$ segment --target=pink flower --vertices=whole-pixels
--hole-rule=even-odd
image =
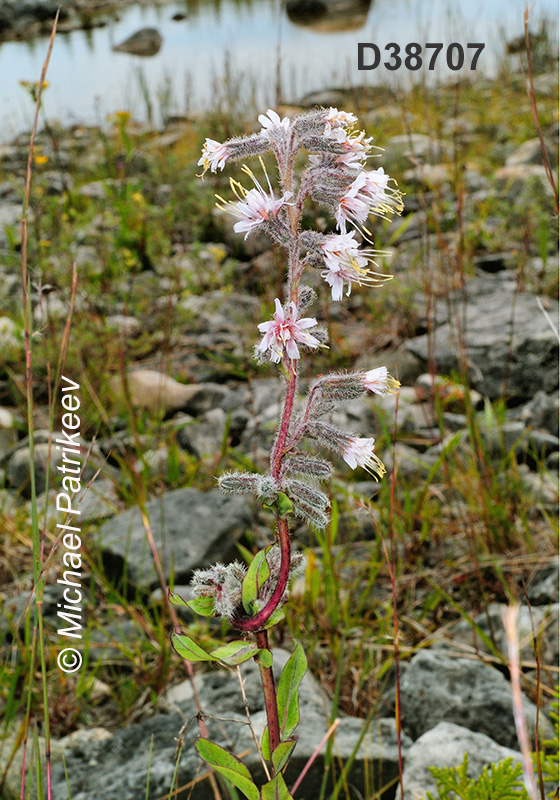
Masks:
[[[216,172],[218,168],[222,171],[229,156],[229,152],[226,145],[211,139],[207,138],[203,147],[202,155],[197,164],[203,166],[205,173],[209,168],[212,172]]]
[[[336,108],[330,107],[325,115],[325,135],[330,136],[332,132],[340,128],[345,128],[357,122],[357,117],[353,114],[348,112],[340,111]]]
[[[253,229],[262,223],[277,215],[279,210],[283,207],[292,196],[292,192],[285,192],[281,199],[276,199],[272,190],[267,194],[259,185],[259,188],[254,188],[247,192],[242,200],[229,206],[232,213],[241,218],[241,221],[234,224],[234,232],[246,232],[245,239]]]
[[[360,172],[350,186],[346,193],[340,200],[335,216],[340,230],[345,234],[347,221],[357,225],[363,224],[369,215],[372,214],[386,218],[396,210],[400,212],[402,208],[401,194],[398,190],[388,187],[389,177],[380,166],[377,170]]]
[[[369,215],[370,211],[370,204],[369,197],[361,191],[366,184],[365,172],[360,172],[350,186],[344,196],[340,199],[338,208],[335,213],[335,217],[340,230],[344,235],[346,232],[346,223],[361,224],[365,222]]]
[[[260,134],[269,140],[274,131],[283,131],[288,129],[290,125],[290,120],[285,116],[282,120],[274,110],[270,109],[264,114],[259,115],[258,120],[263,127]]]
[[[364,388],[382,396],[387,393],[395,394],[400,386],[399,381],[390,376],[386,367],[382,366],[368,371],[363,374],[363,380]]]
[[[347,296],[351,294],[352,282],[361,285],[375,285],[391,277],[373,273],[365,268],[370,260],[375,256],[384,254],[380,251],[369,249],[359,250],[358,244],[354,238],[354,231],[349,233],[328,235],[320,246],[327,269],[321,271],[321,275],[332,288],[332,300],[342,300],[344,284],[348,284]]]
[[[352,168],[360,169],[369,152],[372,148],[371,142],[373,137],[365,137],[365,131],[361,131],[354,135],[347,132],[343,129],[337,130],[337,142],[344,148],[345,152],[337,158],[337,162]]]
[[[300,355],[297,343],[313,348],[320,347],[320,341],[308,333],[306,329],[316,326],[318,322],[313,318],[306,318],[298,319],[298,312],[295,302],[290,303],[291,316],[287,319],[280,301],[277,297],[274,304],[276,309],[273,320],[258,324],[259,331],[264,335],[257,348],[259,352],[264,353],[268,350],[270,360],[275,363],[279,363],[285,353],[289,359],[299,359]]]
[[[354,470],[358,465],[370,472],[377,481],[377,476],[381,477],[385,474],[386,470],[382,462],[375,454],[373,450],[375,440],[372,438],[351,437],[342,450],[342,455],[347,464]]]

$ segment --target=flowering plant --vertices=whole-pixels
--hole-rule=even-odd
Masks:
[[[371,171],[365,168],[374,147],[364,131],[355,130],[356,116],[330,107],[283,119],[273,109],[260,116],[261,132],[221,143],[207,138],[199,163],[204,172],[223,170],[227,163],[257,156],[272,152],[278,165],[280,188],[276,194],[266,173],[266,189],[245,164],[242,169],[253,185],[248,189],[233,179],[229,181],[236,199],[228,202],[219,196],[220,206],[239,218],[233,229],[246,237],[259,228],[287,252],[287,282],[285,299],[276,298],[272,318],[257,325],[262,338],[255,344],[255,357],[260,363],[270,361],[280,366],[285,386],[284,399],[272,448],[268,473],[230,472],[217,479],[223,492],[235,494],[255,493],[275,515],[274,541],[257,553],[248,567],[236,562],[195,571],[191,582],[194,599],[186,602],[172,593],[171,602],[184,603],[199,614],[227,619],[234,629],[253,638],[231,641],[208,653],[187,636],[175,634],[172,641],[177,652],[188,661],[214,661],[234,667],[254,657],[260,669],[268,724],[261,740],[261,753],[268,766],[269,781],[259,790],[245,765],[225,749],[206,739],[198,739],[197,749],[210,766],[227,777],[249,800],[292,797],[282,775],[297,741],[294,732],[299,720],[297,691],[306,669],[306,658],[299,643],[275,684],[267,630],[282,618],[291,582],[303,565],[303,556],[291,546],[288,518],[293,513],[320,529],[329,524],[329,498],[319,485],[331,476],[331,462],[302,447],[309,439],[339,454],[351,468],[363,467],[378,480],[386,470],[374,450],[374,440],[336,429],[325,417],[338,403],[359,397],[368,390],[379,395],[398,390],[399,384],[384,368],[321,375],[311,382],[305,401],[298,401],[301,350],[313,351],[326,346],[327,335],[314,317],[304,315],[316,297],[312,288],[301,283],[306,269],[318,269],[331,289],[332,300],[339,301],[357,285],[376,286],[391,277],[377,272],[376,258],[387,254],[360,243],[360,238],[370,242],[365,223],[371,214],[386,218],[402,210],[401,194],[382,167]],[[335,216],[338,233],[302,230],[302,208],[308,198],[327,206]],[[308,153],[307,165],[297,178],[294,169],[296,156],[302,149]]]

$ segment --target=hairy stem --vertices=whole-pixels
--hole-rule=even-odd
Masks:
[[[268,732],[271,755],[280,743],[280,732],[276,691],[272,668],[259,664],[268,725]],[[263,630],[256,633],[256,643],[260,649],[268,649],[269,644],[267,631]],[[272,766],[272,773],[274,777],[274,769]]]

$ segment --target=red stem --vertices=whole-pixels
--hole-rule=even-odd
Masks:
[[[288,525],[286,518],[278,518],[278,536],[281,552],[281,560],[278,581],[274,590],[270,598],[263,608],[253,617],[243,618],[237,618],[232,621],[232,625],[237,629],[246,632],[255,632],[263,630],[264,626],[274,611],[275,611],[283,596],[288,582],[290,566],[290,545]]]
[[[268,724],[269,747],[271,755],[280,743],[280,731],[276,690],[272,667],[266,667],[259,663],[264,698]],[[256,633],[256,643],[260,649],[268,649],[268,635],[266,629]],[[274,768],[272,765],[272,776],[274,776]]]

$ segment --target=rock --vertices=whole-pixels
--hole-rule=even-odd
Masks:
[[[555,437],[559,437],[559,399],[557,394],[547,395],[543,390],[538,390],[537,392],[529,402],[520,407],[513,409],[508,412],[508,417],[522,420],[526,426],[530,426],[537,429],[543,429],[547,431]]]
[[[311,108],[316,106],[328,108],[331,107],[343,107],[348,100],[348,89],[336,89],[334,88],[308,93],[299,101],[301,105],[307,108]]]
[[[420,164],[440,164],[443,160],[452,158],[453,148],[449,142],[434,139],[424,134],[406,134],[392,137],[382,144],[386,150],[385,157],[387,162],[386,171],[391,172],[398,165],[405,169]]]
[[[0,317],[0,350],[3,354],[15,349],[22,349],[23,341],[18,339],[17,331],[17,327],[14,321],[8,317],[2,316],[4,317]]]
[[[216,457],[221,451],[225,435],[227,418],[223,408],[214,408],[192,423],[181,428],[177,435],[177,441],[183,449],[200,459],[211,456]]]
[[[428,189],[439,187],[444,184],[450,184],[451,181],[449,168],[444,164],[425,164],[405,171],[402,177],[403,181],[414,187],[427,187]]]
[[[481,774],[484,767],[507,758],[513,758],[515,762],[521,762],[521,755],[518,751],[501,746],[484,734],[474,732],[451,722],[441,722],[417,739],[408,751],[403,777],[404,800],[425,800],[427,792],[432,792],[436,797],[437,785],[429,767],[457,767],[463,762],[464,753],[468,753],[469,761],[468,776],[473,780]],[[398,789],[395,797],[401,797]]]
[[[179,619],[188,624],[192,623],[194,619],[201,619],[187,606],[178,605],[174,607]],[[193,599],[192,590],[190,585],[176,585],[173,586],[173,592],[179,595],[183,600],[187,601]],[[164,597],[162,589],[159,585],[157,588],[152,591],[150,596],[151,602],[155,605],[160,606],[164,604]]]
[[[418,480],[418,488],[422,488],[424,482],[438,457],[428,457],[425,453],[421,454],[415,449],[401,442],[397,442],[394,449],[390,447],[383,452],[382,459],[389,474],[393,471],[394,460],[396,461],[395,467],[397,474],[401,480],[412,486]],[[393,457],[394,452],[395,459]]]
[[[129,316],[118,314],[107,316],[106,321],[108,326],[113,328],[125,338],[131,338],[140,334],[142,329],[142,325],[136,318]]]
[[[11,228],[13,232],[14,237],[18,242],[20,237],[21,215],[22,208],[21,203],[9,203],[5,202],[0,205],[0,248],[6,248],[9,244],[10,240],[6,232],[6,228]]]
[[[82,523],[96,521],[110,517],[121,511],[123,503],[119,498],[116,488],[116,482],[98,477],[93,482],[86,491],[85,484],[83,490],[80,494],[80,498],[77,507],[81,514],[80,519]]]
[[[519,164],[504,167],[496,171],[493,177],[500,191],[505,193],[507,197],[513,201],[518,200],[521,193],[525,190],[529,191],[532,183],[539,183],[547,194],[552,195],[552,188],[548,180],[544,166],[540,165],[529,165]]]
[[[559,565],[557,559],[553,559],[549,565],[544,567],[538,571],[529,583],[527,592],[531,605],[548,605],[554,603],[558,603],[559,597]]]
[[[466,324],[463,337],[467,356],[473,368],[473,386],[492,400],[502,395],[505,387],[506,394],[511,398],[528,401],[533,395],[535,386],[539,386],[547,393],[552,393],[558,385],[557,339],[537,307],[536,297],[528,293],[517,294],[515,281],[497,275],[474,278],[466,285],[467,299],[465,312]],[[458,355],[460,346],[455,330],[447,322],[436,328],[432,337],[433,353],[440,373],[449,374],[459,367]],[[427,366],[429,349],[427,333],[407,341],[405,347]],[[551,316],[557,315],[558,303],[547,299]]]
[[[13,413],[9,409],[0,407],[0,459],[10,448],[16,444],[18,440],[17,433],[15,426],[15,421]]]
[[[160,498],[149,501],[146,505],[146,512],[167,582],[173,576],[175,583],[187,583],[194,569],[206,566],[217,560],[227,561],[236,556],[235,543],[252,522],[252,513],[245,499],[237,496],[227,497],[216,489],[205,493],[191,488],[167,492]],[[133,507],[105,523],[97,533],[97,542],[103,553],[103,562],[110,577],[117,582],[126,580],[147,590],[159,585],[139,507]]]
[[[402,728],[415,740],[441,722],[453,722],[475,731],[485,734],[506,747],[515,747],[517,742],[516,730],[513,717],[511,688],[505,677],[497,670],[477,660],[450,657],[439,651],[424,650],[417,654],[411,661],[401,683]],[[534,736],[536,709],[533,703],[524,697],[523,707],[530,738]],[[550,724],[544,724],[545,739],[550,737]]]
[[[551,73],[545,73],[534,77],[534,86],[536,94],[542,96],[549,96],[558,97],[558,75],[556,71]]]
[[[17,630],[21,636],[25,636],[25,612],[31,610],[31,619],[33,619],[33,608],[34,600],[31,596],[31,590],[20,592],[14,596],[0,599],[0,636],[6,641],[11,642],[15,636]],[[46,621],[53,620],[59,621],[57,617],[57,603],[63,602],[63,587],[55,583],[45,585],[43,596],[43,604],[42,609],[43,617]]]
[[[53,432],[37,430],[35,435],[34,458],[34,472],[37,495],[46,490],[47,468],[47,460],[51,487],[61,485],[62,472],[57,469],[62,464],[63,452],[56,444],[56,439],[63,435],[58,432]],[[25,438],[9,458],[6,471],[7,479],[9,486],[19,491],[26,497],[30,497],[30,451],[28,438]],[[88,481],[93,478],[98,469],[104,466],[104,462],[97,447],[90,448],[89,443],[79,438],[80,455],[68,457],[77,459],[82,466],[81,473],[82,490]],[[86,454],[90,455],[85,463]]]
[[[160,50],[163,40],[158,30],[154,28],[143,28],[133,34],[118,45],[113,46],[113,50],[119,52],[125,52],[134,55],[144,57],[150,57],[156,55]]]
[[[153,412],[159,411],[166,413],[183,409],[200,391],[200,387],[196,385],[185,385],[166,375],[155,370],[143,369],[134,369],[127,373],[128,392],[133,406],[145,408]],[[122,381],[120,376],[114,376],[109,382],[117,402],[124,402],[125,398],[122,387]]]
[[[362,28],[366,21],[371,2],[371,0],[288,0],[286,4],[287,15],[291,22],[305,27],[309,27],[320,32],[335,32],[355,30]]]
[[[539,138],[535,137],[526,141],[515,150],[506,160],[506,167],[516,167],[522,165],[542,165],[543,161],[541,143]],[[554,150],[547,148],[548,153],[551,164],[555,163]]]
[[[542,664],[554,666],[558,663],[559,652],[558,631],[559,611],[558,602],[551,606],[537,606],[531,609],[524,605],[519,608],[517,626],[521,660],[531,663],[535,663],[535,655],[533,645],[533,630],[539,644],[539,653]],[[497,651],[507,660],[508,656],[508,643],[503,623],[502,612],[507,606],[500,603],[490,603],[485,611],[475,617],[474,621],[479,628],[493,643]],[[467,620],[462,620],[449,630],[449,640],[446,636],[445,645],[453,648],[456,644],[475,649],[479,653],[494,653]]]
[[[558,477],[553,477],[549,474],[545,472],[541,474],[527,471],[521,475],[522,482],[526,490],[533,498],[534,503],[537,507],[542,506],[545,512],[557,514],[559,505],[559,492]]]
[[[130,619],[118,619],[114,621],[106,622],[101,626],[92,628],[89,634],[88,661],[91,665],[109,664],[116,666],[121,664],[126,665],[130,658],[131,642],[139,643],[142,639],[142,632],[138,624]]]

